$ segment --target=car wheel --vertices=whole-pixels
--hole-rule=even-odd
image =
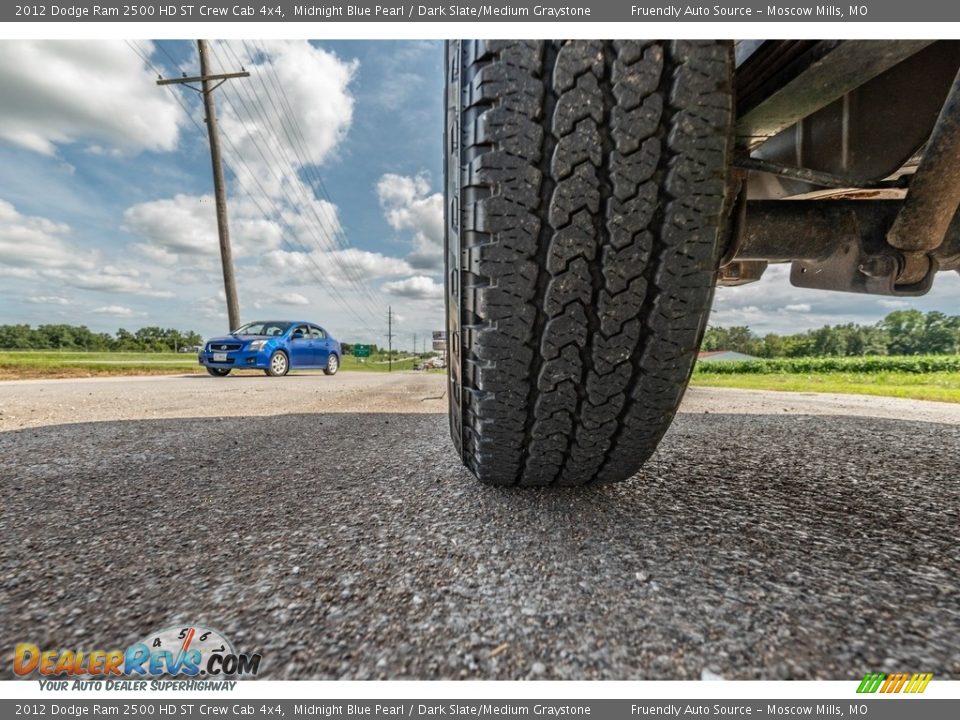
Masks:
[[[324,373],[329,376],[335,375],[338,371],[339,367],[339,359],[337,355],[333,353],[331,353],[328,358],[327,366],[324,370]]]
[[[732,145],[732,44],[724,41],[457,41],[448,43],[445,190],[450,422],[452,435],[465,465],[483,482],[499,485],[574,485],[630,478],[654,451],[673,418],[691,374],[711,304],[727,207],[727,173]]]
[[[230,374],[231,370],[229,369],[218,368],[210,367],[205,368],[211,376],[218,377],[225,377]]]
[[[268,376],[278,377],[286,375],[289,370],[289,361],[285,352],[277,350],[273,352],[268,363],[268,367],[265,372]]]

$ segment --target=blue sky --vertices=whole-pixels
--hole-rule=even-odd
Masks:
[[[232,81],[216,92],[227,167],[231,221],[243,319],[295,317],[316,320],[347,341],[384,342],[387,305],[395,308],[400,347],[443,326],[441,185],[443,49],[438,41],[213,42],[214,68],[232,71],[242,64],[252,77]],[[185,88],[172,91],[155,85],[157,69],[168,77],[198,68],[194,43],[186,41],[22,41],[0,41],[0,242],[0,323],[75,323],[106,331],[152,325],[196,330],[209,337],[226,329],[207,143],[198,96]],[[806,291],[789,286],[786,266],[773,266],[760,284],[719,289],[711,324],[747,324],[761,332],[787,332],[836,322],[873,322],[892,310],[910,306],[955,313],[960,300],[960,275],[941,275],[931,295],[913,300]]]
[[[343,339],[384,340],[387,306],[393,304],[402,346],[443,326],[441,180],[443,49],[439,41],[243,43],[213,43],[214,67],[234,71],[238,59],[253,75],[217,90],[229,191],[231,226],[237,259],[242,317],[304,317],[324,323]],[[215,231],[210,160],[199,99],[191,90],[179,89],[186,113],[168,90],[155,85],[154,67],[168,77],[197,66],[195,45],[186,41],[111,43],[109,52],[96,51],[94,43],[19,42],[0,41],[0,61],[6,69],[39,63],[36,79],[67,62],[80,77],[108,74],[111,83],[91,88],[63,86],[37,88],[36,83],[0,75],[0,95],[14,98],[19,110],[0,109],[0,323],[71,322],[109,331],[149,324],[195,329],[208,336],[226,329]],[[309,207],[319,192],[318,175],[330,199]],[[290,105],[298,118],[296,128],[283,118]],[[268,70],[265,54],[276,64]]]

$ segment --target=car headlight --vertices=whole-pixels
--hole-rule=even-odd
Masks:
[[[265,346],[268,341],[260,339],[262,340],[257,340],[253,341],[249,344],[247,349],[251,351],[259,351]]]

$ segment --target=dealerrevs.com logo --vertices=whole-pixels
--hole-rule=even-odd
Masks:
[[[14,656],[14,673],[23,677],[36,673],[44,677],[95,679],[106,677],[148,678],[165,677],[255,677],[259,670],[261,655],[236,652],[231,642],[218,630],[198,625],[184,627],[170,627],[148,635],[125,650],[81,649],[41,649],[37,644],[21,643],[16,645]]]

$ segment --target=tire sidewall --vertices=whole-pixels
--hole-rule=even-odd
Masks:
[[[289,371],[289,359],[285,352],[278,350],[272,353],[268,363],[267,374],[273,377],[281,377],[286,375]],[[274,368],[274,359],[279,356],[284,358],[284,363],[282,372],[277,372]]]
[[[328,359],[327,367],[324,369],[324,373],[329,376],[336,375],[339,369],[339,356],[335,353],[331,353]],[[331,363],[333,363],[333,367],[331,370]]]

